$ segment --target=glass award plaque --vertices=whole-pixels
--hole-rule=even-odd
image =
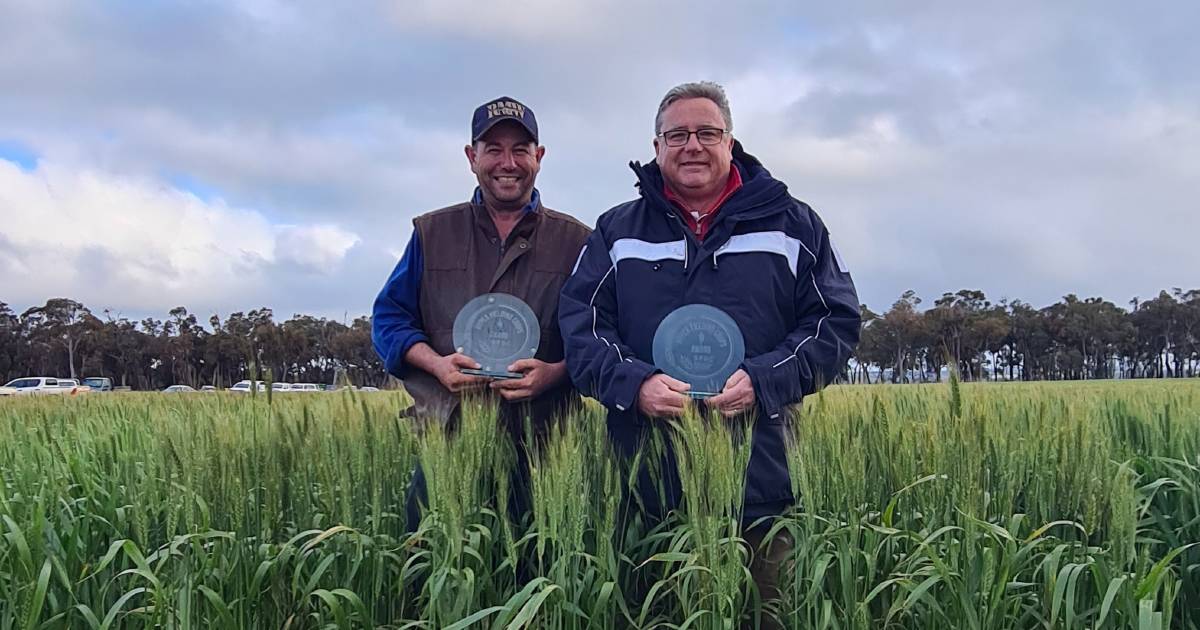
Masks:
[[[691,304],[680,307],[668,314],[659,325],[653,339],[653,358],[655,366],[668,375],[691,385],[690,396],[694,398],[706,398],[721,392],[727,380],[739,367],[745,356],[744,338],[735,321],[721,309],[705,304]]]
[[[480,364],[480,369],[461,369],[463,373],[498,379],[521,379],[523,374],[508,371],[506,367],[517,360],[531,358],[536,354],[540,341],[540,327],[537,317],[527,304],[513,295],[501,293],[491,293],[478,296],[467,303],[457,314],[453,327],[453,343],[457,352],[467,355]]]

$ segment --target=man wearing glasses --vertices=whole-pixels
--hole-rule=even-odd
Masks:
[[[794,504],[786,454],[789,413],[808,395],[836,378],[859,339],[859,304],[852,279],[831,245],[828,231],[813,209],[789,195],[786,185],[776,179],[732,137],[732,115],[723,89],[712,82],[679,84],[664,96],[655,119],[655,163],[644,166],[633,162],[641,197],[613,208],[599,218],[558,304],[570,376],[580,390],[607,406],[609,431],[617,449],[629,456],[636,451],[652,419],[680,416],[688,402],[688,385],[659,372],[652,363],[652,337],[664,317],[683,304],[712,304],[732,317],[745,337],[746,359],[717,395],[705,401],[708,408],[729,417],[749,415],[754,423],[743,510],[744,537],[756,550],[750,569],[763,600],[778,599],[778,569],[794,543],[785,531],[762,546],[769,525],[762,518],[782,514]],[[648,466],[639,471],[640,501],[655,517],[678,505],[680,482],[669,453],[660,464],[664,479],[651,479]],[[780,627],[777,620],[764,618],[762,627]],[[665,503],[658,502],[660,485]]]

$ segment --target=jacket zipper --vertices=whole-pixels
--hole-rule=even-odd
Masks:
[[[671,209],[666,212],[680,227],[684,234],[684,252],[683,269],[686,273],[688,269],[689,249],[689,240],[695,242],[698,251],[700,246],[695,237],[683,222],[676,212]]]

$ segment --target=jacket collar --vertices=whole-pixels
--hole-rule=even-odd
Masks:
[[[787,194],[787,188],[784,183],[774,179],[758,159],[745,151],[739,141],[735,139],[732,152],[733,156],[732,168],[738,168],[743,182],[742,187],[731,195],[720,208],[717,221],[724,221],[729,219],[744,220],[772,214],[783,210],[782,204],[770,203]],[[635,161],[629,163],[638,179],[637,185],[642,196],[648,201],[667,209],[673,208],[663,193],[664,181],[659,166],[652,160],[645,165]]]
[[[525,205],[522,209],[523,214],[540,211],[541,207],[540,194],[536,187],[532,190],[530,202]],[[484,201],[481,189],[477,186],[474,190],[472,197],[471,204],[478,206],[484,206]]]

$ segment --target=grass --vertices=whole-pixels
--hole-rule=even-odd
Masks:
[[[741,488],[749,449],[741,426],[692,415],[655,428],[647,449],[673,447],[680,463],[684,505],[660,524],[648,524],[621,499],[633,476],[630,464],[610,454],[602,411],[591,406],[557,423],[526,453],[517,452],[486,401],[469,401],[460,431],[416,430],[397,413],[406,404],[402,394],[316,396],[124,395],[0,400],[0,628],[563,628],[655,627],[736,628],[761,607],[743,564],[752,552],[739,532]],[[790,532],[796,544],[782,580],[785,598],[773,607],[790,628],[1200,628],[1200,382],[1144,382],[835,387],[809,400],[794,422],[789,464],[800,505],[772,525]],[[427,473],[431,503],[411,534],[405,519],[405,490],[418,461]],[[529,512],[510,514],[513,462],[528,461]]]

